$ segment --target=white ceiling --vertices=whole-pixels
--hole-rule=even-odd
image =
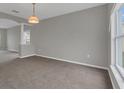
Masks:
[[[6,29],[19,25],[18,23],[12,20],[6,19],[0,19],[0,28],[2,29]]]
[[[52,4],[48,3],[40,3],[36,4],[36,14],[41,20],[57,16],[73,12],[83,10],[89,8],[98,6],[103,5],[103,3],[99,4],[101,3],[88,3],[90,4],[82,3],[71,3],[73,4],[69,3],[50,3]],[[2,12],[16,16],[21,17],[27,19],[31,14],[32,16],[32,4],[30,3],[0,3],[0,12]],[[13,13],[12,10],[16,10],[20,12],[18,13]]]

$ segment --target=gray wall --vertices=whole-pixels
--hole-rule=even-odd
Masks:
[[[21,58],[25,57],[32,56],[36,53],[34,53],[34,48],[32,44],[28,45],[20,45],[20,52],[19,50],[20,56]]]
[[[21,34],[21,26],[17,26],[12,28],[11,28],[7,30],[7,46],[9,51],[12,51],[19,52],[19,48],[20,42],[21,36],[20,38]]]
[[[0,36],[1,34],[0,38],[1,42],[0,40],[0,50],[6,50],[7,48],[7,31],[4,29],[0,29]]]
[[[81,63],[85,63],[98,66],[107,67],[108,65],[108,44],[107,19],[107,5],[103,5],[103,6],[93,8],[81,11],[68,14],[52,18],[41,21],[39,24],[34,26],[32,32],[34,44],[36,48],[36,52],[37,54],[46,56],[58,58],[72,61],[76,61]],[[90,57],[87,56],[90,55]]]

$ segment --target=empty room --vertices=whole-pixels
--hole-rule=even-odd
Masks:
[[[64,3],[0,3],[0,89],[123,89],[124,87],[124,43],[123,39],[124,35],[124,5],[120,3]]]

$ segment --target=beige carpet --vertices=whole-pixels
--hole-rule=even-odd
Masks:
[[[37,88],[44,89],[63,89],[68,89],[72,88],[77,89],[84,89],[86,88],[93,89],[91,88],[102,89],[106,88],[104,89],[112,88],[112,87],[109,76],[108,77],[108,72],[104,70],[97,69],[84,66],[73,64],[55,60],[44,58],[34,56],[29,58],[19,59],[20,58],[4,63],[0,63],[0,88],[12,88],[23,89],[32,89],[30,88],[37,89]]]

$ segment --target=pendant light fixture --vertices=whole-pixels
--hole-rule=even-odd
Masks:
[[[36,24],[39,23],[39,19],[35,14],[35,3],[32,3],[33,7],[33,15],[29,17],[28,22],[32,24]]]

